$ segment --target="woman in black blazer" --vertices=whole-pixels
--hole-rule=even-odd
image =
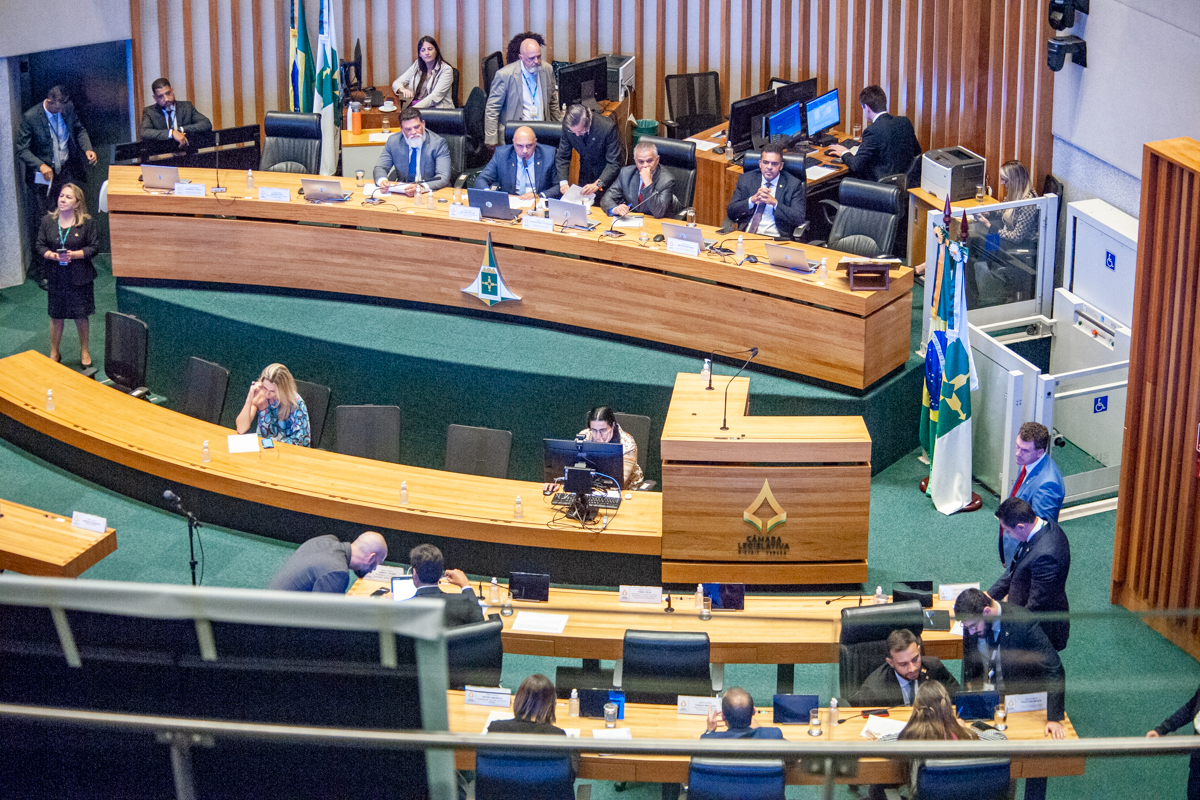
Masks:
[[[69,183],[60,190],[56,209],[45,216],[40,225],[36,248],[46,261],[45,272],[48,279],[48,307],[51,336],[51,359],[61,362],[60,344],[66,319],[74,319],[80,339],[81,365],[85,370],[93,366],[88,347],[90,317],[95,311],[93,283],[97,274],[92,262],[98,250],[98,235],[94,221],[88,213],[83,191],[77,184]]]

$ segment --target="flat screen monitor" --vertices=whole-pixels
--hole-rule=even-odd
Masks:
[[[840,124],[840,106],[837,88],[810,101],[806,105],[807,135],[814,136]]]
[[[567,107],[573,104],[582,103],[596,109],[599,102],[607,99],[608,83],[608,71],[607,58],[603,57],[584,62],[565,66],[558,72],[559,99]]]
[[[567,468],[580,466],[610,477],[620,485],[623,477],[623,446],[619,443],[603,443],[569,440],[544,439],[544,482],[562,482]]]
[[[805,104],[817,96],[817,78],[813,78],[800,82],[786,84],[775,88],[776,104],[776,109],[781,110],[795,103]]]
[[[752,129],[752,121],[757,118],[761,118],[773,112],[775,100],[774,92],[768,91],[732,103],[730,108],[728,145],[733,147],[735,153],[739,153],[751,148],[753,142]]]
[[[773,142],[778,137],[788,138],[800,135],[803,131],[803,119],[800,104],[797,102],[770,115],[768,124],[770,136]]]

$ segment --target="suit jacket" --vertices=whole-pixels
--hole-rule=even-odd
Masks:
[[[165,140],[170,137],[166,112],[156,104],[151,104],[143,109],[139,130],[139,139],[144,140]],[[191,102],[176,100],[175,105],[175,112],[178,124],[185,134],[212,130],[211,121],[196,109]]]
[[[1038,517],[1057,523],[1065,493],[1065,488],[1062,474],[1048,452],[1032,470],[1028,471],[1019,491],[1014,495],[1030,504]],[[998,544],[1002,564],[1008,564],[1017,548],[1018,541],[1003,536],[1001,531]]]
[[[517,179],[518,159],[514,145],[506,145],[496,149],[493,157],[476,179],[475,188],[486,189],[496,186],[511,195],[517,193]],[[555,150],[547,145],[537,144],[532,159],[537,194],[547,197],[555,198],[560,197],[559,174],[555,164]]]
[[[451,180],[450,169],[450,155],[448,146],[443,138],[427,129],[420,152],[421,172],[424,181],[432,192],[448,186]],[[412,182],[413,176],[408,172],[410,153],[410,149],[402,133],[395,133],[387,140],[373,172],[373,179],[388,178],[394,168],[400,182],[408,183]]]
[[[50,291],[60,290],[69,285],[79,286],[89,284],[98,276],[92,262],[99,250],[99,236],[94,217],[72,227],[64,244],[60,240],[58,220],[47,213],[40,223],[35,246],[35,257],[40,260],[46,251],[56,251],[60,248],[83,251],[83,259],[73,259],[66,265],[60,265],[56,259],[45,261],[44,273],[49,282]]]
[[[453,88],[453,66],[442,60],[435,67],[426,86],[424,95],[415,99],[410,105],[419,109],[428,108],[454,108],[454,100],[451,95]],[[421,78],[419,61],[415,61],[391,86],[397,93],[402,85],[415,93]]]
[[[1002,691],[1008,695],[1046,691],[1048,695],[1048,721],[1060,721],[1064,718],[1065,700],[1065,674],[1061,660],[1042,628],[1024,609],[1011,603],[1001,602],[999,646],[1000,650],[999,661],[1003,680]],[[987,679],[988,667],[978,649],[978,637],[964,629],[963,642],[962,683],[969,688],[976,688]]]
[[[652,191],[658,192],[654,196],[645,198],[645,202],[635,210],[639,213],[644,213],[660,219],[674,214],[678,206],[674,193],[674,179],[670,172],[660,165],[653,178]],[[638,192],[642,181],[636,165],[628,165],[620,170],[616,179],[606,191],[601,199],[601,207],[607,214],[618,205],[627,204],[632,208],[638,204]]]
[[[448,627],[455,627],[484,621],[482,610],[472,588],[467,587],[459,594],[444,592],[437,586],[421,586],[416,591],[415,596],[420,597],[442,599],[445,603],[444,623]]]
[[[558,173],[562,180],[568,180],[572,150],[579,153],[579,175],[578,182],[581,186],[598,181],[603,190],[608,188],[616,178],[622,166],[623,157],[616,124],[599,114],[593,114],[591,127],[586,140],[572,133],[564,124],[557,151],[556,161]]]
[[[1032,612],[1046,611],[1065,612],[1070,610],[1065,588],[1071,560],[1069,542],[1065,534],[1057,523],[1047,520],[1033,538],[1024,554],[1013,558],[1005,572],[987,592],[993,598],[1007,597],[1007,602],[1021,606]],[[1058,652],[1065,648],[1069,634],[1070,620],[1046,620],[1039,623]]]
[[[53,166],[54,155],[52,134],[42,101],[24,113],[19,128],[15,144],[16,158],[26,166],[26,181],[32,183],[36,172],[43,163]],[[78,118],[72,103],[68,102],[61,113],[69,134],[68,145],[68,155],[63,171],[71,173],[76,179],[85,180],[88,166],[85,153],[93,149],[88,133]]]
[[[516,61],[500,69],[494,77],[485,108],[485,142],[494,145],[503,144],[505,122],[521,120],[524,93],[521,61]],[[543,63],[539,69],[538,80],[539,90],[538,94],[544,121],[560,121],[562,116],[553,69],[549,64]]]
[[[905,117],[895,117],[885,112],[877,117],[864,131],[857,154],[844,153],[842,160],[854,177],[876,182],[884,176],[907,172],[914,158],[922,153],[911,121]]]
[[[891,707],[905,705],[902,693],[895,670],[885,662],[865,679],[857,694],[852,699],[852,704],[857,707]],[[922,655],[922,666],[917,680],[918,685],[927,681],[932,680],[942,684],[953,698],[960,689],[960,685],[938,658]]]
[[[777,204],[774,210],[775,219],[780,235],[790,239],[795,228],[804,224],[806,215],[806,181],[802,181],[787,172],[781,171],[775,193]],[[733,195],[727,207],[727,216],[735,223],[748,224],[753,214],[753,208],[749,204],[749,198],[753,196],[762,185],[762,173],[756,169],[746,172],[739,178]]]
[[[772,739],[776,740],[783,739],[781,728],[770,726],[759,726],[746,728],[721,730],[701,733],[701,739]]]

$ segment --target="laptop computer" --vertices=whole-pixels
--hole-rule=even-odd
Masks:
[[[479,208],[482,216],[495,219],[506,220],[514,220],[521,212],[517,209],[513,209],[509,201],[509,196],[506,192],[471,188],[468,191],[468,203],[470,207]]]
[[[548,602],[550,578],[548,574],[518,572],[510,572],[509,588],[510,596],[515,600],[519,600],[539,602]]]
[[[663,221],[661,225],[662,233],[666,239],[677,239],[696,243],[702,251],[716,243],[716,239],[705,239],[700,229],[695,227],[688,227],[684,225],[671,223]]]
[[[175,184],[180,182],[178,167],[169,166],[155,166],[148,164],[143,164],[141,168],[143,187],[147,190],[174,192]]]
[[[353,193],[343,190],[339,181],[322,179],[300,178],[305,200],[312,203],[321,202],[342,202],[348,200]]]
[[[401,601],[409,599],[415,596],[417,590],[414,584],[412,576],[398,576],[392,578],[392,585],[391,589],[394,601]]]
[[[547,205],[550,216],[556,226],[561,227],[590,230],[598,224],[588,219],[588,208],[582,204],[567,202],[555,199],[547,199]]]
[[[806,273],[812,272],[819,266],[819,262],[808,259],[803,248],[766,243],[765,247],[769,261],[771,265]]]

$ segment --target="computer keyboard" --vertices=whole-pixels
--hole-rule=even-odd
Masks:
[[[590,494],[586,496],[589,508],[618,509],[621,502],[621,496],[616,496]],[[559,492],[554,494],[551,502],[552,506],[569,506],[573,501],[575,495],[565,492]]]
[[[805,169],[807,169],[816,166],[820,166],[823,164],[819,160],[810,156],[805,156]]]
[[[850,148],[857,147],[862,143],[858,140],[848,138],[848,139],[840,141],[839,144],[845,147]]]

